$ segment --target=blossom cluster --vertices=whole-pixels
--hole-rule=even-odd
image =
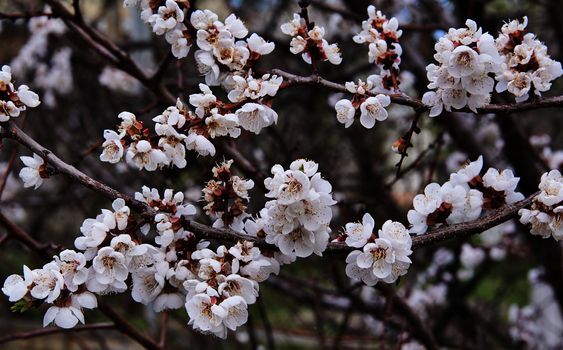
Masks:
[[[80,228],[81,234],[74,242],[77,250],[64,250],[41,269],[31,270],[24,265],[24,276],[12,275],[5,280],[2,290],[20,311],[44,303],[51,305],[45,314],[44,325],[54,322],[58,327],[69,328],[84,322],[83,310],[97,307],[96,295],[125,292],[129,289],[134,301],[150,306],[157,312],[167,309],[185,308],[194,329],[215,334],[220,337],[226,337],[227,329],[233,330],[246,322],[248,316],[247,305],[255,303],[258,293],[258,282],[264,281],[272,273],[278,273],[279,265],[276,260],[265,256],[250,242],[242,241],[229,248],[223,245],[214,250],[209,249],[209,242],[200,239],[184,228],[187,218],[196,214],[196,207],[184,202],[184,195],[180,192],[175,193],[170,189],[165,190],[161,198],[158,189],[143,187],[141,192],[135,193],[135,200],[142,202],[155,211],[154,217],[149,221],[133,214],[122,198],[116,199],[112,205],[112,210],[105,209],[95,218],[86,219]],[[152,236],[155,243],[142,243]]]
[[[318,171],[318,163],[303,159],[299,159],[292,162],[287,171],[280,165],[274,165],[271,170],[273,176],[265,179],[264,184],[268,192],[265,197],[274,198],[266,203],[258,218],[254,220],[247,220],[245,227],[248,234],[253,235],[263,234],[267,243],[273,244],[278,247],[283,256],[278,257],[283,261],[291,262],[297,257],[306,257],[314,253],[320,256],[325,249],[329,240],[330,229],[329,225],[332,218],[331,206],[337,203],[332,198],[332,187],[329,182],[323,179]]]
[[[538,95],[550,89],[552,81],[563,74],[561,64],[548,56],[546,46],[536,39],[534,33],[526,33],[527,17],[522,22],[514,20],[504,25],[499,35],[495,40],[489,33],[483,33],[473,20],[466,20],[466,28],[452,29],[434,45],[436,52],[434,57],[438,64],[431,64],[426,67],[429,81],[428,88],[434,89],[424,94],[422,102],[431,108],[430,113],[431,117],[441,114],[443,110],[460,109],[467,107],[474,112],[490,102],[492,90],[497,79],[496,92],[508,91],[515,96],[518,103],[527,100],[530,92]]]
[[[184,24],[185,16],[184,2],[170,0],[166,0],[163,4],[157,1],[137,0],[124,0],[124,6],[135,6],[139,5],[141,9],[141,19],[146,23],[150,25],[154,33],[159,36],[164,35],[166,40],[171,46],[172,54],[179,59],[187,56],[192,45],[192,36],[186,25]]]
[[[117,131],[111,130],[104,130],[104,136],[103,151],[99,158],[103,161],[116,164],[125,156],[126,162],[140,169],[145,169],[151,171],[167,166],[173,165],[179,168],[183,168],[187,165],[186,158],[186,150],[193,150],[202,156],[215,155],[216,150],[214,146],[209,140],[220,136],[239,137],[241,133],[241,128],[258,134],[262,128],[277,122],[277,113],[266,105],[252,102],[248,103],[231,105],[218,100],[209,87],[204,84],[198,84],[201,92],[189,95],[189,103],[195,109],[193,113],[179,98],[175,106],[171,106],[153,119],[155,123],[155,134],[151,134],[150,130],[130,112],[121,112],[118,117],[122,120]],[[273,96],[281,82],[276,76],[262,78],[264,80],[245,80],[247,87],[240,90],[240,94],[250,94],[250,98],[262,99],[266,95]],[[230,94],[231,99],[235,99],[234,94]]]
[[[300,53],[305,63],[312,64],[312,60],[329,61],[331,64],[338,65],[342,62],[341,52],[337,44],[330,44],[324,39],[325,33],[324,27],[310,24],[298,14],[294,13],[293,19],[288,22],[281,25],[281,32],[292,37],[290,44],[290,52],[296,55]]]
[[[480,216],[483,209],[496,209],[506,204],[512,204],[525,198],[522,194],[515,191],[519,178],[513,176],[512,170],[504,170],[500,172],[496,169],[490,167],[483,176],[480,175],[483,164],[482,155],[475,161],[470,163],[455,173],[451,174],[449,180],[442,185],[435,183],[428,184],[425,188],[424,193],[416,196],[413,200],[413,208],[407,214],[408,220],[411,225],[410,232],[423,235],[430,227],[435,227],[445,224],[455,224],[475,220]]]
[[[259,78],[254,78],[251,70],[246,77],[237,75],[232,76],[232,84],[228,96],[230,101],[236,104],[243,104],[235,112],[238,118],[241,127],[246,130],[258,134],[264,128],[277,123],[278,117],[277,113],[271,108],[271,98],[275,96],[283,80],[280,76],[265,74]]]
[[[35,92],[31,91],[27,85],[21,85],[16,89],[12,80],[11,68],[7,65],[3,65],[0,71],[0,122],[6,122],[12,117],[17,117],[28,108],[36,108],[40,103],[38,95]]]
[[[441,114],[443,109],[451,111],[452,107],[459,110],[466,106],[474,112],[479,108],[489,103],[495,80],[488,75],[499,71],[501,58],[496,48],[495,40],[489,33],[483,33],[474,21],[467,19],[465,28],[450,28],[447,34],[436,43],[434,58],[439,64],[431,64],[427,66],[427,75],[430,82],[427,87],[434,90],[426,92],[422,99],[423,103],[431,107],[430,114],[431,118]]]
[[[528,33],[526,29],[528,22],[527,16],[522,21],[514,20],[503,25],[501,32],[496,40],[496,45],[502,57],[502,65],[501,70],[495,77],[498,82],[496,86],[496,91],[499,92],[507,91],[514,95],[517,102],[522,102],[529,98],[530,93],[540,96],[542,92],[548,91],[551,87],[551,82],[563,74],[561,63],[554,60],[547,54],[547,47],[537,39],[533,33]]]
[[[353,37],[354,42],[361,44],[369,44],[368,58],[370,63],[375,63],[379,69],[379,74],[373,77],[379,87],[386,91],[399,91],[399,66],[401,62],[402,47],[399,43],[399,39],[402,34],[402,30],[398,30],[399,22],[394,16],[390,20],[372,5],[367,8],[368,18],[362,22],[362,31]]]
[[[336,102],[335,107],[337,120],[347,128],[353,124],[358,108],[360,111],[360,121],[361,125],[369,129],[375,126],[376,121],[383,121],[387,119],[388,113],[385,107],[389,106],[391,101],[389,96],[382,94],[377,94],[373,96],[367,95],[371,93],[373,95],[376,90],[373,80],[377,81],[377,77],[372,75],[368,77],[366,83],[359,79],[357,83],[351,82],[346,82],[345,86],[349,92],[354,94],[351,100],[343,98]]]
[[[199,48],[194,54],[198,67],[199,72],[205,76],[206,85],[218,85],[222,83],[229,91],[234,83],[232,79],[235,76],[247,76],[252,65],[263,56],[271,53],[275,47],[274,43],[267,42],[261,37],[254,33],[244,40],[248,34],[248,30],[240,19],[233,14],[229,15],[224,22],[219,21],[217,14],[208,10],[196,10],[191,14],[190,23],[196,31],[196,43]]]
[[[354,250],[346,257],[346,273],[349,278],[363,281],[367,286],[372,286],[381,281],[388,283],[393,283],[401,276],[406,274],[411,263],[410,259],[412,242],[409,232],[402,223],[387,220],[376,235],[374,231],[375,223],[370,214],[366,212],[362,219],[362,223],[347,223],[344,232],[334,241],[344,241],[348,246],[361,249]]]
[[[531,233],[546,238],[552,237],[558,241],[563,239],[563,208],[563,178],[558,170],[553,170],[543,174],[539,185],[540,193],[535,197],[530,209],[521,209],[519,212],[521,223],[531,225]]]
[[[208,182],[203,190],[205,203],[207,203],[204,209],[207,215],[217,218],[212,227],[229,227],[236,231],[243,231],[244,227],[243,221],[248,215],[246,212],[248,202],[250,198],[247,192],[255,186],[253,180],[246,180],[238,176],[232,174],[231,167],[234,161],[230,160],[212,168],[213,179]]]

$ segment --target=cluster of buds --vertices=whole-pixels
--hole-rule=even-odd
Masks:
[[[101,161],[112,163],[118,163],[126,154],[126,159],[128,163],[135,166],[139,169],[144,169],[152,171],[169,163],[163,151],[153,146],[149,136],[150,132],[148,128],[144,127],[143,122],[137,120],[134,114],[127,112],[122,112],[117,116],[122,120],[118,127],[118,133],[112,130],[104,130],[103,152],[100,156]]]
[[[281,25],[281,31],[285,34],[292,37],[290,44],[290,51],[294,54],[300,54],[305,62],[311,65],[313,61],[328,61],[336,66],[342,62],[341,52],[337,44],[330,44],[324,39],[325,29],[307,21],[298,14],[293,14],[293,19],[290,21]]]
[[[369,51],[368,55],[370,63],[375,63],[380,71],[379,75],[374,76],[377,89],[387,91],[399,91],[399,66],[401,62],[402,46],[398,43],[403,31],[398,29],[399,25],[398,20],[394,17],[389,19],[372,5],[370,5],[367,11],[369,18],[362,22],[362,31],[353,37],[354,42],[361,44],[369,43]]]
[[[40,103],[38,95],[29,89],[28,85],[21,85],[16,89],[12,81],[11,66],[4,65],[0,71],[0,122],[6,122],[12,117],[17,117],[28,108],[36,108]]]
[[[497,83],[496,90],[498,92],[508,91],[515,96],[517,102],[526,101],[531,93],[541,97],[541,93],[549,90],[551,86],[551,81],[557,78],[563,74],[561,63],[553,60],[547,53],[547,47],[535,38],[535,34],[527,32],[526,28],[528,21],[527,17],[524,17],[522,22],[515,20],[503,25],[501,32],[496,40],[496,46],[503,59],[501,71],[496,76]]]
[[[546,238],[552,237],[558,241],[563,239],[563,178],[558,170],[552,170],[542,175],[541,181],[539,186],[540,194],[534,198],[531,209],[521,209],[519,212],[521,224],[531,224],[531,233]]]
[[[242,231],[244,227],[243,219],[249,215],[246,212],[249,196],[248,191],[254,187],[254,182],[251,180],[246,180],[232,174],[231,167],[234,161],[230,160],[212,168],[213,179],[207,182],[206,187],[203,189],[204,199],[207,204],[204,208],[207,214],[217,219],[213,225],[215,227],[229,227],[236,231]]]
[[[173,165],[183,169],[186,165],[186,150],[194,150],[201,156],[215,155],[216,151],[214,145],[208,140],[221,136],[236,138],[241,134],[241,128],[258,134],[262,128],[277,122],[277,114],[263,102],[266,95],[273,97],[282,81],[275,76],[264,76],[260,81],[250,77],[245,80],[247,87],[241,87],[240,94],[250,94],[249,90],[255,88],[254,84],[259,84],[255,95],[248,97],[251,101],[254,97],[258,103],[245,103],[246,97],[234,104],[222,102],[216,97],[208,86],[204,84],[199,85],[201,92],[189,95],[189,103],[195,108],[194,113],[178,98],[176,105],[169,107],[161,114],[152,119],[155,123],[154,134],[130,112],[121,112],[118,117],[123,120],[116,131],[104,130],[103,151],[99,158],[103,161],[116,164],[125,156],[126,161],[137,168],[152,171],[167,166]]]

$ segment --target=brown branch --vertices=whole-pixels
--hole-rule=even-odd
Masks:
[[[405,175],[414,169],[418,169],[422,166],[424,158],[433,150],[437,148],[443,141],[443,133],[440,133],[435,139],[427,148],[420,152],[416,159],[406,167],[400,170],[393,179],[385,184],[385,188],[389,189],[397,182],[402,179]]]
[[[166,343],[168,327],[168,323],[169,317],[168,310],[163,310],[161,316],[160,328],[159,343],[158,343],[161,348],[164,349],[166,348]]]
[[[6,343],[11,341],[20,340],[26,340],[32,338],[50,335],[60,333],[64,333],[89,331],[107,329],[112,329],[116,326],[112,323],[96,323],[87,325],[79,326],[69,329],[51,327],[53,328],[46,328],[25,332],[21,332],[8,335],[0,338],[0,344]]]
[[[136,341],[147,349],[152,350],[162,350],[163,348],[158,344],[154,341],[146,336],[140,331],[137,329],[124,318],[113,310],[110,306],[104,303],[99,303],[97,308],[101,311],[110,319],[115,323],[115,328],[119,330],[123,333],[127,335],[132,339]]]
[[[52,257],[52,253],[51,251],[52,245],[47,245],[43,244],[36,240],[6,217],[5,215],[0,212],[0,224],[6,228],[7,235],[16,240],[22,243],[40,256],[43,260],[50,260]]]
[[[0,186],[0,200],[1,198],[3,193],[6,185],[14,164],[17,154],[17,147],[14,147],[11,152],[8,162],[1,179]]]
[[[50,151],[39,144],[11,122],[2,123],[2,133],[4,137],[12,138],[40,156],[60,173],[65,174],[73,180],[92,190],[100,193],[110,199],[122,198],[133,208],[150,217],[155,216],[155,211],[145,203],[137,200],[91,178],[74,167],[64,162]],[[442,227],[428,232],[413,239],[413,249],[439,242],[452,239],[466,237],[487,230],[516,216],[519,209],[523,208],[529,205],[538,193],[534,194],[519,202],[502,207],[475,221]],[[254,242],[256,246],[274,248],[263,239],[236,232],[232,230],[215,228],[190,220],[186,220],[184,227],[203,238],[218,240],[224,242],[237,242],[243,240]],[[331,243],[327,248],[327,252],[345,252],[353,250],[343,243]]]
[[[396,170],[396,179],[401,172],[401,167],[404,160],[408,155],[408,149],[413,146],[411,141],[414,134],[415,133],[419,134],[421,130],[418,126],[418,122],[422,113],[416,113],[411,123],[410,127],[404,135],[400,137],[400,139],[396,141],[399,145],[398,149],[400,156],[400,160],[395,164]]]
[[[477,109],[477,114],[484,114],[500,112],[507,113],[554,107],[563,106],[563,95],[551,97],[543,98],[534,101],[508,104],[488,104],[481,108]],[[284,83],[281,88],[286,88],[298,85],[308,85],[319,86],[329,90],[338,92],[349,93],[345,86],[325,79],[317,75],[305,76],[301,76],[286,72],[279,69],[272,69],[271,73],[284,77]],[[421,100],[410,97],[403,93],[382,93],[389,96],[393,103],[412,107],[415,111],[422,112],[429,110],[429,107],[423,104]],[[465,108],[457,111],[473,113],[470,109]],[[366,95],[374,96],[376,94],[367,92]]]
[[[28,20],[35,17],[43,17],[45,16],[50,18],[55,16],[51,13],[48,13],[44,12],[40,11],[42,12],[35,12],[13,13],[1,13],[0,11],[0,20],[4,19],[14,21],[20,19]]]
[[[409,305],[402,298],[398,296],[393,288],[388,285],[379,283],[374,287],[381,292],[385,296],[389,303],[391,303],[398,309],[398,313],[409,323],[412,328],[412,331],[421,342],[427,349],[440,349],[431,331],[428,329],[423,321]]]
[[[83,22],[83,18],[82,13],[80,7],[80,0],[73,0],[72,3],[74,11],[74,18],[75,18],[77,22]]]
[[[13,139],[30,150],[34,153],[40,156],[60,173],[69,177],[73,180],[80,183],[86,187],[99,193],[110,199],[122,198],[131,206],[144,212],[150,209],[146,204],[136,201],[131,197],[124,194],[88,176],[73,166],[66,163],[56,156],[55,154],[38,143],[21,130],[17,125],[12,122],[2,123],[2,131],[0,132],[2,136]]]

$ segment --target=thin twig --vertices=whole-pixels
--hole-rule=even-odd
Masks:
[[[430,350],[439,349],[439,347],[431,331],[426,326],[419,316],[416,313],[402,298],[397,295],[391,286],[384,284],[377,284],[375,288],[382,292],[390,303],[393,303],[397,308],[398,313],[410,324],[412,331],[425,347]]]
[[[55,17],[52,13],[49,13],[41,11],[39,12],[35,12],[13,13],[1,13],[0,11],[0,20],[4,19],[14,21],[20,19],[28,20],[32,18],[39,17],[46,17],[50,18]]]
[[[404,160],[408,155],[408,149],[413,146],[412,141],[412,136],[416,133],[420,133],[420,128],[418,127],[418,123],[421,113],[416,113],[411,123],[410,127],[404,135],[397,141],[399,143],[399,147],[400,160],[396,164],[396,177],[398,177],[401,172],[401,167]]]
[[[149,338],[131,324],[124,318],[122,316],[115,312],[115,310],[108,305],[104,303],[98,303],[98,309],[104,313],[108,318],[114,322],[115,328],[119,330],[123,333],[127,335],[147,349],[152,350],[163,350],[156,342]]]
[[[26,340],[32,338],[50,335],[59,333],[76,332],[90,331],[95,330],[108,329],[112,329],[116,326],[112,323],[93,323],[95,324],[84,325],[75,327],[70,329],[58,328],[53,327],[51,328],[44,328],[26,332],[21,332],[8,335],[0,338],[0,344],[6,343],[12,341],[25,339]]]
[[[262,323],[264,329],[269,350],[274,350],[276,349],[272,326],[269,320],[266,308],[264,304],[264,297],[262,294],[257,300],[257,305],[259,313],[262,319]]]
[[[47,245],[43,244],[36,240],[24,231],[17,225],[10,220],[3,214],[0,211],[0,224],[5,227],[8,235],[15,240],[19,241],[39,255],[42,259],[49,260],[52,258],[51,249],[52,245]]]

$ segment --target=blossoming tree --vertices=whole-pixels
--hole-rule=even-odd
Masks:
[[[2,236],[3,283],[2,326],[15,331],[0,337],[0,343],[66,332],[80,347],[95,340],[74,335],[118,331],[147,349],[182,348],[194,340],[210,348],[247,342],[252,348],[310,344],[301,339],[311,337],[318,348],[362,347],[367,343],[404,349],[429,349],[471,347],[556,349],[563,346],[563,258],[559,242],[563,237],[563,151],[556,150],[563,99],[558,79],[563,73],[557,52],[531,31],[536,16],[493,21],[488,14],[455,2],[455,13],[435,1],[401,2],[380,7],[349,1],[279,1],[271,8],[270,2],[230,2],[236,13],[229,13],[226,6],[191,0],[124,0],[116,6],[110,2],[47,0],[0,12],[1,67],[0,76],[0,134],[4,147],[0,187]],[[25,38],[8,46],[8,38]],[[24,250],[34,257],[20,257]]]

